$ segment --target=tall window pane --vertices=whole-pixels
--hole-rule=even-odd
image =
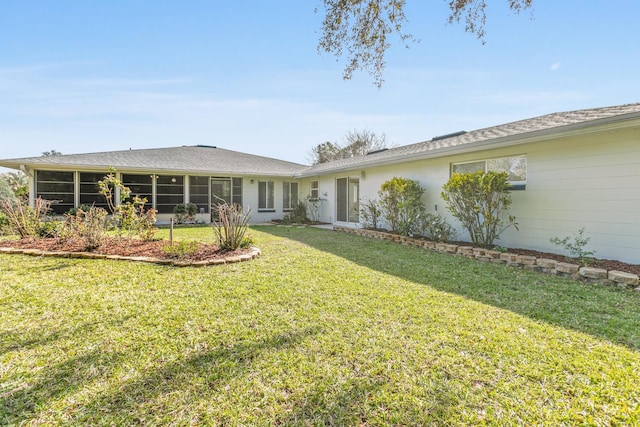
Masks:
[[[260,181],[258,184],[258,196],[259,200],[258,207],[259,210],[274,210],[274,181]]]

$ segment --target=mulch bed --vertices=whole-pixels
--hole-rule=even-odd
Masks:
[[[110,237],[105,239],[104,243],[94,250],[87,250],[85,241],[81,239],[29,238],[17,240],[10,240],[0,241],[0,246],[24,249],[35,249],[45,251],[90,252],[108,255],[114,255],[132,257],[149,257],[164,260],[177,260],[178,258],[170,256],[162,248],[171,244],[165,240],[146,241],[138,239],[131,239]],[[200,243],[197,251],[186,256],[180,257],[180,261],[207,261],[251,253],[251,249],[241,249],[234,251],[223,251],[215,245]]]

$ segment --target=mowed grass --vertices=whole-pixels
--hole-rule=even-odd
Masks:
[[[5,425],[435,425],[632,425],[640,423],[640,292],[592,285],[325,230],[263,226],[250,231],[264,255],[256,261],[206,268],[178,268],[120,261],[61,259],[0,255],[0,424]],[[212,241],[213,233],[208,227],[177,228],[174,238]]]

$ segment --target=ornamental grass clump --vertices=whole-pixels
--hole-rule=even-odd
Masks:
[[[441,196],[447,203],[447,207],[454,217],[458,219],[467,231],[473,244],[477,246],[491,247],[503,231],[513,225],[518,230],[515,217],[509,216],[505,219],[512,201],[510,191],[511,186],[506,172],[479,171],[474,173],[461,174],[455,173],[443,187]]]
[[[214,219],[212,227],[218,244],[221,250],[228,251],[233,251],[239,248],[250,246],[251,239],[245,236],[248,228],[248,224],[250,217],[250,211],[244,212],[241,206],[234,204],[229,204],[225,202],[217,205],[217,219]]]
[[[34,207],[30,207],[27,200],[23,198],[19,198],[12,200],[8,198],[4,198],[0,200],[0,210],[2,210],[6,218],[10,231],[18,234],[21,238],[30,237],[38,237],[42,224],[50,209],[52,202],[39,197],[35,199]]]

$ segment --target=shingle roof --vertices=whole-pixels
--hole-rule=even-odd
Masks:
[[[180,172],[249,175],[282,176],[291,176],[309,166],[276,159],[248,154],[209,146],[183,146],[179,147],[119,151],[79,154],[60,155],[4,160],[0,161],[0,166],[17,167],[22,164],[39,167],[90,169],[109,167],[113,167],[118,170],[173,171]]]
[[[415,159],[425,158],[482,147],[497,146],[501,143],[520,143],[529,137],[551,135],[570,130],[599,125],[610,121],[640,119],[640,103],[555,113],[463,133],[458,133],[413,144],[393,148],[366,155],[310,166],[213,147],[195,146],[120,151],[0,160],[0,166],[18,168],[22,165],[57,168],[92,169],[111,167],[121,170],[169,171],[193,173],[279,176],[312,176],[387,163],[394,163]]]
[[[555,113],[472,131],[454,134],[450,137],[436,138],[422,142],[388,149],[367,155],[354,157],[316,165],[305,170],[301,176],[311,176],[341,170],[345,170],[383,163],[393,163],[409,159],[434,156],[442,153],[473,148],[475,144],[486,146],[510,139],[516,142],[529,136],[544,133],[552,134],[571,129],[576,126],[580,127],[596,125],[613,118],[625,119],[630,118],[640,118],[640,103]]]

